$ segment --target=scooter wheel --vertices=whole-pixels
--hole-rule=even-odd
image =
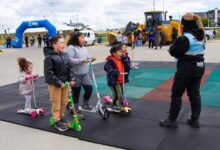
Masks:
[[[101,106],[103,107],[101,108],[103,112],[102,114],[101,110],[99,110],[99,114],[102,119],[107,120],[109,118],[110,114],[110,113],[106,107],[105,106]]]
[[[45,108],[43,107],[41,107],[39,112],[39,116],[40,114],[41,116],[45,115]]]
[[[35,111],[33,111],[30,113],[31,117],[32,118],[36,118],[37,116],[37,112]]]
[[[50,124],[51,126],[55,125],[56,121],[55,120],[53,117],[50,117]]]
[[[79,124],[77,124],[75,129],[76,129],[77,132],[80,132],[81,130],[81,125]]]
[[[126,116],[128,114],[124,111],[121,111],[121,115]]]
[[[124,111],[126,110],[122,110],[121,109],[120,114],[124,116],[128,115],[128,112]]]
[[[66,107],[66,108],[69,112],[70,113],[72,114],[73,113],[72,110],[72,106],[70,102],[69,101]]]

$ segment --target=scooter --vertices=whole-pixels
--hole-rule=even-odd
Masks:
[[[68,92],[70,101],[71,108],[71,112],[73,115],[73,119],[69,126],[67,127],[70,129],[74,129],[78,132],[82,131],[81,130],[81,125],[79,123],[78,118],[76,114],[76,111],[75,111],[73,98],[70,84],[69,82],[65,82],[65,86],[69,87],[68,88]],[[56,121],[52,116],[50,119],[50,124],[51,126],[55,125]]]
[[[31,80],[31,83],[33,87],[32,93],[34,104],[34,109],[29,110],[31,111],[26,111],[23,109],[19,109],[18,108],[17,113],[22,114],[27,114],[31,116],[31,118],[36,118],[38,116],[43,116],[45,113],[45,108],[41,107],[37,108],[35,96],[35,88],[33,79],[39,78],[38,77],[38,75],[32,75],[32,76],[27,78],[27,80]]]
[[[92,64],[92,60],[88,60],[89,62],[90,68],[92,75],[93,80],[95,88],[98,101],[97,100],[96,106],[91,109],[93,110],[89,110],[81,109],[83,108],[79,106],[79,108],[80,110],[94,113],[99,112],[100,117],[105,120],[107,120],[109,118],[110,114],[110,113],[107,109],[105,105],[103,105],[102,100],[100,96],[100,94],[98,88],[97,82],[95,76]],[[70,105],[67,105],[67,109],[70,111],[71,108]]]
[[[118,110],[110,108],[111,107],[107,107],[108,111],[115,113],[118,113],[123,115],[127,115],[131,112],[132,108],[128,106],[128,103],[125,91],[125,75],[128,73],[123,73],[123,83],[122,87],[123,85],[122,91],[123,89],[122,94],[123,92],[122,99],[122,107],[119,109]]]

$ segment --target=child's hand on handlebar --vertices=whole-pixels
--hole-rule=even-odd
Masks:
[[[35,74],[31,76],[35,79],[39,77],[39,75],[37,74]]]
[[[96,60],[98,58],[94,57],[91,57],[91,60],[92,62]]]
[[[62,88],[66,87],[64,83],[62,83],[61,85],[61,89]]]
[[[90,60],[87,59],[83,60],[83,63],[88,63],[89,61]]]
[[[125,75],[129,73],[126,72],[120,72],[120,75]]]
[[[72,86],[75,85],[75,81],[70,81],[70,85]]]

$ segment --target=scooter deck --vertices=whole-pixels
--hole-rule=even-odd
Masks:
[[[119,110],[117,110],[107,107],[107,109],[109,112],[120,113],[121,113],[121,109]]]
[[[131,112],[132,109],[130,107],[126,107],[118,110],[113,109],[109,107],[107,107],[107,110],[111,112],[118,113],[127,113],[127,114]]]
[[[22,114],[27,114],[31,115],[34,111],[36,114],[37,115],[44,115],[45,114],[45,110],[42,106],[41,108],[33,109],[32,109],[28,112],[23,109],[19,109],[18,108],[17,113]]]
[[[34,112],[33,108],[30,112],[27,112],[23,109],[19,109],[18,108],[17,113],[26,114],[30,114],[33,110]]]
[[[94,107],[93,106],[91,110],[84,109],[80,106],[79,105],[79,110],[83,111],[88,112],[96,113],[96,108]]]

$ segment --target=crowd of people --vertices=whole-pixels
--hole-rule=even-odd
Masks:
[[[41,48],[42,46],[42,40],[44,42],[44,46],[47,46],[48,48],[49,44],[49,38],[48,34],[43,35],[43,37],[39,34],[38,33],[37,40],[38,44],[38,48]],[[29,38],[26,34],[24,38],[24,39],[26,47],[29,47],[29,42],[30,44],[30,46],[34,46],[35,44],[35,37],[33,36],[30,37],[30,40]]]
[[[71,34],[67,44],[67,49],[64,48],[64,42],[62,37],[58,35],[53,37],[49,41],[50,45],[43,48],[45,57],[44,62],[44,69],[45,81],[48,85],[48,89],[51,103],[51,113],[56,122],[54,126],[57,130],[62,131],[68,130],[66,124],[70,124],[64,117],[66,106],[68,102],[68,89],[64,83],[68,81],[72,87],[72,93],[75,105],[76,115],[83,120],[84,116],[79,108],[79,100],[81,88],[83,88],[84,92],[82,104],[82,109],[91,110],[90,100],[92,93],[92,84],[89,72],[88,63],[96,60],[96,56],[90,56],[85,44],[85,35],[77,30]],[[174,81],[172,88],[171,100],[169,114],[167,118],[159,122],[160,126],[176,128],[178,126],[177,121],[178,115],[180,111],[182,102],[182,97],[185,90],[187,91],[191,105],[191,115],[187,122],[190,126],[197,128],[200,127],[199,120],[201,108],[200,83],[205,70],[204,58],[205,44],[204,39],[205,37],[202,23],[200,17],[191,13],[186,13],[182,18],[183,34],[178,37],[174,28],[172,36],[174,40],[169,49],[170,56],[177,58],[177,70],[175,74]],[[106,57],[106,61],[103,67],[107,76],[107,83],[112,92],[113,101],[112,104],[112,109],[118,110],[122,105],[122,98],[123,88],[122,84],[129,82],[130,62],[126,45],[125,43],[121,43],[110,48],[110,54]],[[33,87],[28,81],[27,75],[28,76],[32,74],[33,64],[22,57],[18,61],[20,68],[20,75],[19,79],[20,83],[20,93],[26,98],[25,108],[28,112],[31,108],[31,97],[30,95]],[[160,46],[156,41],[160,33],[158,29],[156,28],[150,31],[149,46],[150,48]],[[136,37],[138,46],[141,46],[142,38],[141,32]],[[42,38],[38,35],[39,48],[41,46]],[[27,36],[24,41],[28,41]],[[123,77],[125,72],[127,73],[125,77]],[[26,87],[26,91],[21,87]],[[123,41],[126,42],[125,36]]]

